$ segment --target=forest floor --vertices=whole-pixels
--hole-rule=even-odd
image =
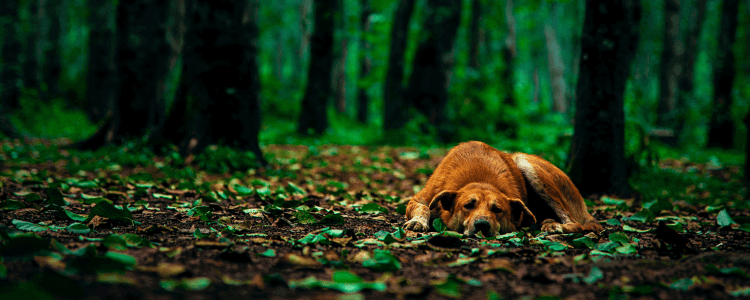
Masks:
[[[483,299],[581,299],[674,298],[719,299],[750,296],[750,211],[738,191],[710,190],[701,184],[675,187],[682,193],[667,197],[622,199],[604,196],[588,197],[588,208],[605,229],[599,234],[549,234],[527,229],[490,238],[464,238],[452,231],[420,233],[403,230],[405,203],[424,184],[447,150],[421,151],[415,148],[346,146],[267,146],[264,150],[273,163],[271,168],[214,173],[186,168],[182,172],[168,171],[176,161],[166,156],[146,157],[150,163],[128,162],[126,153],[105,158],[79,157],[64,150],[38,150],[5,146],[0,151],[0,299],[99,299],[223,299],[256,298],[275,299],[450,298]],[[720,167],[665,158],[654,168],[720,181],[734,187],[741,178],[738,167]],[[104,163],[84,168],[87,159]]]

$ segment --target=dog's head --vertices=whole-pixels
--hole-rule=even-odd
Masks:
[[[430,207],[431,211],[440,206],[440,217],[448,229],[461,232],[466,236],[473,236],[480,231],[486,237],[494,236],[500,233],[512,232],[525,225],[536,223],[535,217],[522,200],[508,197],[491,185],[484,183],[472,183],[456,191],[442,191],[431,200]]]

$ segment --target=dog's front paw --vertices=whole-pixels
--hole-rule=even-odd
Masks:
[[[427,220],[421,217],[415,217],[405,223],[405,229],[415,231],[425,231],[429,230],[429,226]]]
[[[542,222],[541,230],[545,232],[552,233],[562,233],[564,232],[562,224],[558,223],[551,219],[547,219]]]

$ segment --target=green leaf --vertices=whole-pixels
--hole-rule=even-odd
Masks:
[[[137,261],[134,257],[127,254],[117,252],[109,251],[104,254],[104,257],[108,258],[121,263],[124,265],[132,265],[130,266],[136,265]]]
[[[276,253],[274,249],[268,249],[262,253],[257,254],[260,256],[267,257],[276,257]]]
[[[607,225],[613,226],[617,226],[622,224],[619,220],[615,219],[608,219],[606,222]]]
[[[317,221],[312,214],[308,211],[303,210],[299,210],[294,213],[294,219],[295,217],[297,223],[304,224],[313,224]]]
[[[111,204],[107,202],[98,202],[91,210],[88,216],[84,222],[88,222],[96,216],[102,217],[115,220],[132,220],[133,218],[132,214],[129,210],[117,208]]]
[[[442,219],[438,218],[436,218],[432,223],[433,226],[437,232],[443,232],[446,230],[446,226],[443,223]]]
[[[609,197],[602,197],[601,199],[604,204],[608,205],[612,205],[617,206],[623,205],[627,202],[624,200],[611,198]]]
[[[321,225],[340,225],[345,223],[345,219],[340,214],[336,213],[330,213],[324,217],[316,224]]]
[[[81,181],[79,182],[75,182],[71,185],[81,188],[96,188],[99,186],[93,181]]]
[[[95,204],[101,202],[109,202],[111,205],[113,202],[111,200],[100,197],[94,197],[90,198],[82,197],[83,199],[81,202],[84,204]]]
[[[618,243],[622,245],[625,245],[631,242],[629,238],[626,234],[619,232],[614,232],[609,235],[609,240],[612,242]]]
[[[254,193],[254,189],[243,186],[244,185],[235,184],[234,186],[233,184],[233,189],[239,194],[237,195],[244,196],[251,195]]]
[[[194,237],[198,239],[200,239],[208,237],[211,234],[204,234],[197,228],[196,228],[193,234]]]
[[[290,193],[294,194],[305,195],[307,194],[306,191],[292,182],[288,182],[286,190]]]
[[[18,234],[4,239],[4,243],[0,243],[0,257],[2,257],[6,260],[27,260],[34,256],[46,253],[50,248],[50,240],[39,236],[30,232],[28,233]]]
[[[578,248],[585,247],[592,249],[596,246],[592,239],[587,236],[584,236],[579,238],[575,239],[571,242],[572,245]]]
[[[74,223],[66,227],[66,231],[76,234],[87,234],[91,232],[91,230],[87,225],[80,223]]]
[[[85,221],[86,220],[86,216],[84,216],[71,212],[66,209],[64,209],[64,211],[67,217],[74,221],[81,222]]]
[[[401,265],[398,259],[389,252],[391,251],[385,250],[375,249],[372,258],[367,260],[362,263],[364,267],[368,268],[375,271],[396,271],[400,269]]]
[[[669,288],[678,290],[687,291],[694,283],[692,279],[690,278],[685,278],[672,283],[669,287]]]
[[[371,214],[389,213],[387,209],[373,202],[369,202],[371,203],[366,204],[359,209],[359,212]]]
[[[628,225],[623,225],[623,230],[627,232],[631,232],[644,233],[651,232],[655,231],[655,228],[651,228],[642,230],[632,227]]]
[[[183,279],[181,285],[179,286],[187,290],[194,291],[200,291],[205,289],[211,284],[211,280],[209,278],[203,277],[199,277],[197,278],[187,279]]]
[[[26,207],[24,203],[16,200],[9,199],[5,199],[0,205],[0,209],[5,210],[14,210]]]
[[[590,285],[594,283],[603,278],[603,274],[601,270],[597,267],[593,265],[588,276],[582,279],[584,282]]]
[[[649,210],[644,209],[637,213],[629,217],[625,217],[621,220],[628,221],[636,221],[645,223],[649,223],[653,221],[655,217],[654,213]]]
[[[16,219],[13,219],[12,222],[13,225],[20,230],[25,231],[38,232],[48,230],[50,229],[50,227],[45,225],[40,225],[20,220]]]
[[[645,203],[643,206],[644,209],[647,209],[656,214],[660,213],[662,211],[669,211],[673,210],[673,206],[671,202],[670,201],[665,199],[660,199],[662,200],[656,200]]]
[[[470,264],[471,263],[477,260],[477,258],[475,257],[462,257],[458,258],[454,261],[445,265],[445,266],[449,267],[453,267]]]
[[[558,242],[553,242],[548,245],[547,246],[548,249],[554,251],[562,251],[568,248],[568,246],[560,243]]]
[[[731,225],[735,223],[729,215],[726,209],[722,209],[719,213],[717,217],[717,221],[718,225],[723,227]]]
[[[636,254],[637,252],[637,247],[633,244],[627,244],[620,247],[616,248],[616,250],[618,253],[625,254]]]
[[[723,268],[721,269],[712,264],[709,264],[704,267],[706,271],[710,274],[715,275],[732,275],[746,279],[750,279],[750,275],[749,275],[743,270],[738,267]]]
[[[445,281],[435,285],[435,291],[439,294],[449,297],[457,298],[461,298],[462,294],[462,287],[463,281],[455,277],[452,273]]]
[[[7,274],[8,272],[7,268],[4,264],[0,263],[0,279],[4,279],[7,278]]]
[[[50,187],[46,189],[45,190],[47,196],[47,200],[44,203],[47,205],[53,204],[56,205],[63,206],[67,205],[64,199],[62,194],[58,188]]]

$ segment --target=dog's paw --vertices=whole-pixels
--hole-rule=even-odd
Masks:
[[[415,231],[425,231],[429,230],[429,226],[427,222],[424,218],[419,217],[415,217],[405,223],[405,229]]]
[[[564,231],[562,224],[558,223],[551,219],[547,219],[542,222],[541,230],[545,232],[552,233],[563,233]]]

